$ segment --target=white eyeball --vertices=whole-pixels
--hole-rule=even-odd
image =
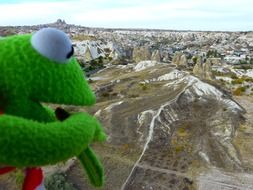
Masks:
[[[42,55],[46,57],[51,60],[55,61],[59,63],[67,63],[69,59],[73,55],[74,51],[72,44],[68,36],[62,31],[57,29],[51,28],[44,28],[34,33],[31,39],[31,43],[34,49]]]

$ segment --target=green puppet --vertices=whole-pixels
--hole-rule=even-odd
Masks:
[[[93,141],[103,141],[107,138],[99,122],[92,116],[86,113],[79,113],[69,114],[63,110],[59,109],[54,111],[40,103],[52,103],[70,105],[93,105],[95,102],[95,97],[84,77],[84,74],[73,55],[74,51],[71,41],[65,33],[59,30],[51,28],[44,28],[33,34],[17,35],[0,39],[0,164],[5,166],[0,168],[0,174],[8,172],[16,168],[26,168],[26,179],[24,180],[23,189],[28,190],[43,189],[41,166],[50,165],[67,160],[72,157],[77,157],[83,166],[91,182],[95,186],[102,186],[104,181],[103,167],[92,150],[89,146]]]

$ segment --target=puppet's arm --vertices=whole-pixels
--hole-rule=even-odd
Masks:
[[[56,122],[42,123],[31,120],[24,119],[19,117],[8,115],[2,115],[0,118],[0,132],[1,136],[0,141],[0,163],[18,167],[30,167],[39,166],[58,163],[57,162],[66,160],[71,157],[77,156],[88,147],[88,146],[94,139],[101,140],[105,140],[105,135],[98,121],[93,117],[84,113],[78,113],[72,115],[63,122],[57,121]]]
[[[79,154],[78,158],[81,164],[85,170],[88,177],[90,181],[94,186],[99,187],[103,186],[104,182],[104,170],[101,163],[94,152],[92,150],[90,147],[87,147],[86,149]],[[70,113],[61,108],[57,108],[55,111],[55,114],[58,120],[63,121],[70,117]],[[96,137],[92,140],[98,141],[103,140],[107,137],[104,136],[104,133],[101,133],[101,130],[97,130],[95,136]]]

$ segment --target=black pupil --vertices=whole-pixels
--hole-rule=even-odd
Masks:
[[[71,46],[71,50],[67,55],[67,59],[68,59],[74,54],[74,50],[73,46]]]

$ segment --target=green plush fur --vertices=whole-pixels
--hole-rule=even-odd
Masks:
[[[92,117],[87,114],[82,113],[78,113],[63,122],[58,121],[46,123],[46,124],[9,115],[4,115],[0,117],[0,126],[6,126],[1,128],[0,148],[0,163],[18,167],[27,166],[31,167],[35,166],[39,166],[58,163],[57,162],[66,160],[71,157],[79,155],[82,151],[88,147],[89,143],[93,140],[96,128],[99,127],[99,123]]]
[[[63,104],[84,105],[91,105],[95,103],[95,97],[87,83],[84,79],[84,75],[75,58],[71,58],[68,64],[61,64],[51,61],[47,58],[40,55],[31,45],[31,35],[24,35],[22,36],[15,36],[4,39],[0,41],[0,69],[1,73],[0,78],[0,92],[8,102],[6,106],[9,106],[10,101],[20,101],[21,98],[34,102],[51,102]],[[24,114],[22,110],[18,109],[16,110],[6,108],[5,113],[10,112],[12,115],[14,110],[16,114]],[[37,118],[38,116],[33,114],[31,117]],[[23,101],[21,106],[26,106]],[[28,116],[32,114],[29,110]]]
[[[92,176],[103,176],[103,169],[99,162],[89,148],[89,144],[95,140],[105,140],[105,135],[98,121],[93,117],[84,113],[77,113],[72,115],[67,119],[62,122],[57,120],[53,112],[41,105],[40,102],[55,103],[73,105],[91,105],[95,103],[95,97],[88,84],[80,67],[75,58],[70,58],[69,62],[65,64],[60,64],[41,55],[31,46],[31,35],[15,35],[17,36],[8,37],[0,40],[0,108],[5,112],[0,117],[0,163],[12,166],[21,167],[41,166],[55,163],[66,160],[74,156],[81,157],[87,152],[86,160],[94,160],[86,164],[82,158],[81,161],[85,168],[92,168],[91,164],[95,163],[96,170],[87,171],[92,183],[97,186],[101,186],[103,182],[95,180],[103,180],[103,177],[92,179]]]

